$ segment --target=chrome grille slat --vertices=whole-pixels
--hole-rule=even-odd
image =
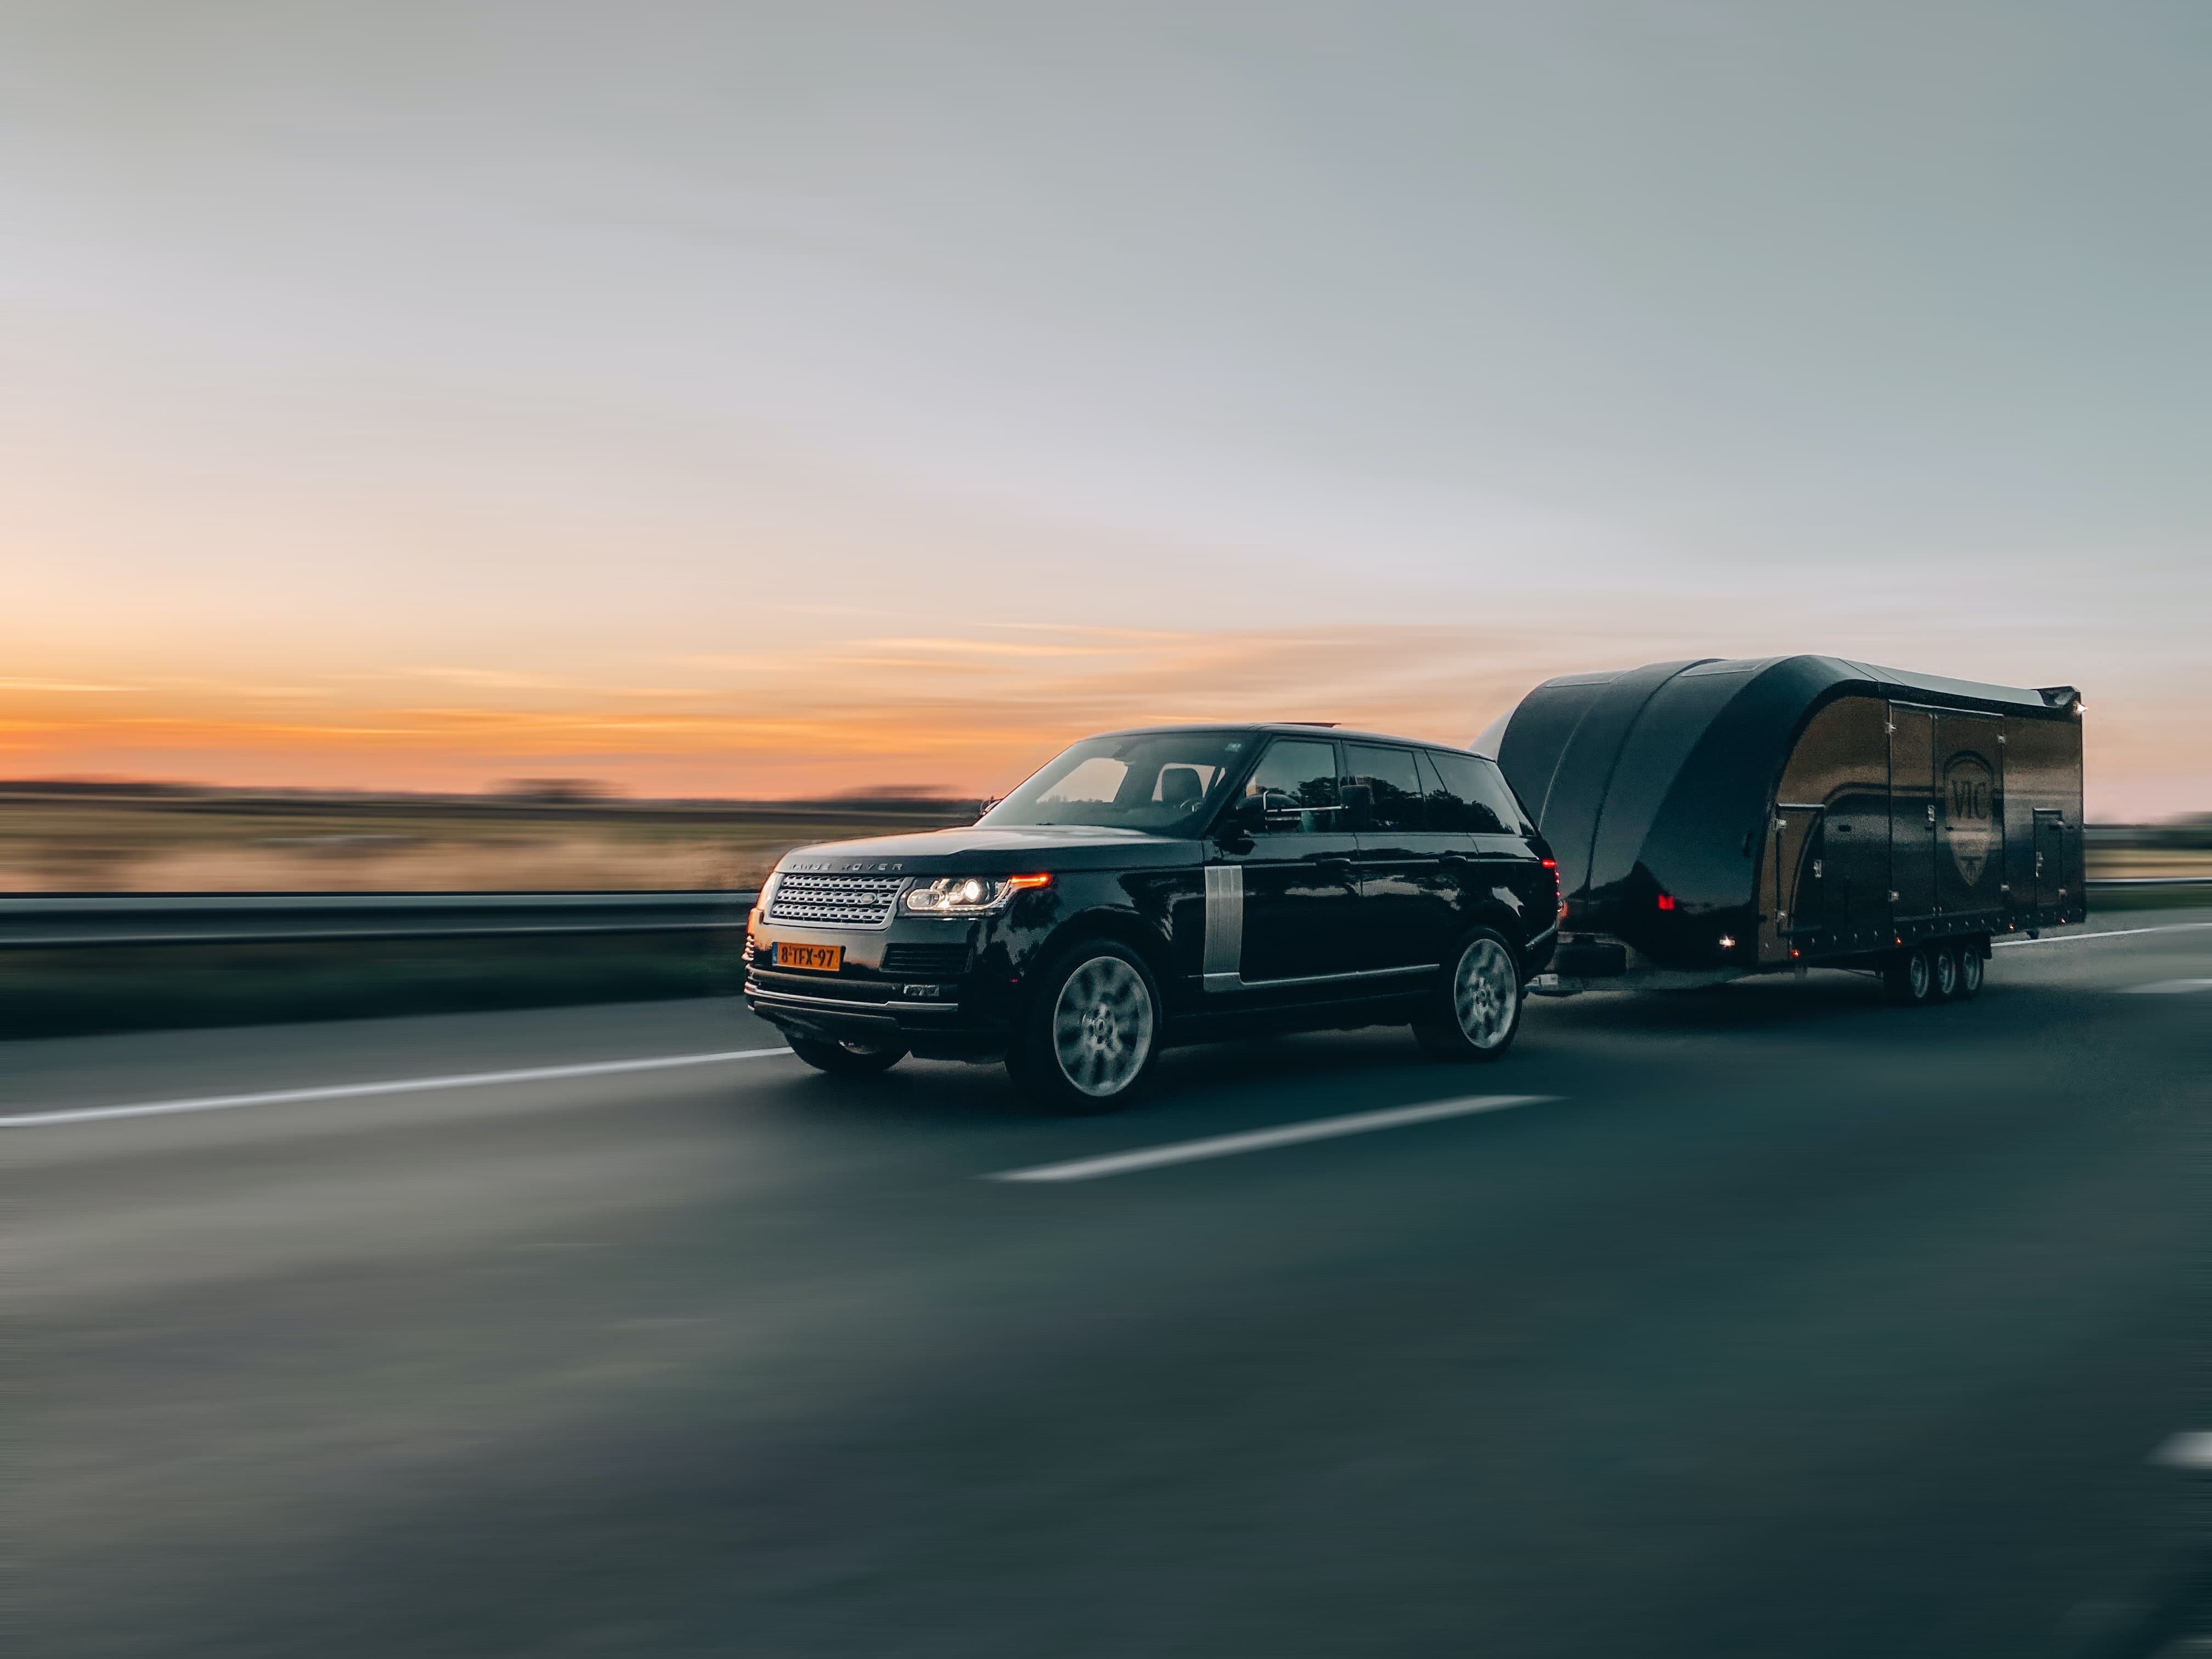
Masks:
[[[905,877],[800,872],[786,872],[777,877],[767,915],[768,921],[829,927],[877,927],[889,923],[897,895],[908,882]]]

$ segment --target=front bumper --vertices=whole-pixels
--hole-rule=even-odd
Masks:
[[[1005,946],[991,939],[985,921],[957,923],[899,919],[879,929],[839,929],[756,923],[745,948],[744,1001],[752,1011],[788,1033],[820,1040],[899,1047],[927,1058],[992,1059],[1004,1054],[1011,1026],[1015,980]],[[835,973],[780,969],[772,965],[773,946],[783,943],[842,946],[842,965]]]

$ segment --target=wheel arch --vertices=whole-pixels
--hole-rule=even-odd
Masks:
[[[1168,942],[1159,932],[1133,910],[1094,906],[1077,912],[1058,923],[1039,945],[1024,969],[1024,994],[1033,994],[1035,974],[1085,938],[1103,938],[1129,947],[1140,957],[1154,979],[1165,1014],[1176,979]]]
[[[1486,895],[1463,907],[1460,916],[1462,935],[1476,926],[1491,928],[1502,937],[1514,954],[1517,964],[1525,974],[1532,951],[1524,918],[1492,895]]]

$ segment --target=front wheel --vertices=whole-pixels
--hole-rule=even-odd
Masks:
[[[850,1078],[875,1076],[889,1069],[906,1055],[905,1049],[791,1036],[788,1042],[794,1054],[809,1066],[830,1075]]]
[[[1522,979],[1517,959],[1503,937],[1486,927],[1466,934],[1431,993],[1431,1009],[1413,1025],[1417,1042],[1433,1058],[1458,1062],[1482,1062],[1498,1060],[1507,1051],[1517,1032],[1522,1009]]]
[[[1883,968],[1884,988],[1889,1000],[1901,1006],[1922,1006],[1931,1000],[1934,974],[1929,951],[1922,946],[1905,947],[1891,953]]]
[[[1163,1021],[1160,996],[1149,969],[1131,949],[1109,939],[1086,942],[1065,954],[1039,980],[1006,1060],[1016,1085],[1036,1103],[1056,1113],[1083,1114],[1116,1109],[1141,1092],[1158,1053]]]

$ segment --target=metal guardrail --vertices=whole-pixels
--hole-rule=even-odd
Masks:
[[[757,895],[750,890],[692,891],[448,893],[135,894],[0,896],[0,949],[276,943],[343,943],[374,940],[673,933],[740,928]],[[2212,890],[2212,876],[2092,878],[2086,884],[2091,895],[2173,888]]]
[[[757,895],[750,890],[697,892],[338,893],[25,895],[0,896],[0,950],[277,943],[349,943],[356,941],[672,933],[741,928]]]

